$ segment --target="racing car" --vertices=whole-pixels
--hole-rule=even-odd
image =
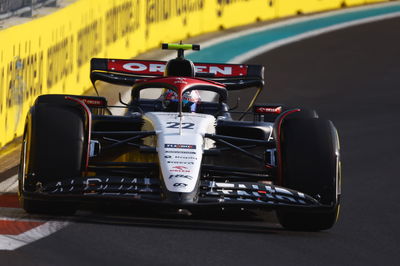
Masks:
[[[27,115],[23,138],[19,176],[19,197],[21,206],[28,213],[71,215],[85,202],[129,202],[134,212],[135,206],[190,211],[217,209],[275,210],[280,224],[288,230],[323,230],[331,228],[337,220],[341,190],[340,150],[337,130],[331,121],[321,118],[312,110],[278,104],[255,103],[264,85],[264,67],[260,65],[240,64],[194,63],[185,57],[184,50],[200,50],[200,45],[180,44],[162,44],[163,49],[177,50],[177,57],[168,61],[92,58],[90,77],[95,89],[99,82],[131,87],[131,100],[119,107],[125,110],[122,115],[114,115],[106,98],[98,96],[66,95],[42,95],[38,97]],[[227,105],[229,92],[241,90],[245,93],[251,88],[256,89],[256,93],[244,112],[236,112]]]

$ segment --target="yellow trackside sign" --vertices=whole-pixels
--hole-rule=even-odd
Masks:
[[[50,15],[36,19],[30,22],[9,28],[0,30],[0,148],[15,138],[23,134],[26,113],[38,95],[49,93],[57,93],[80,94],[90,87],[89,72],[89,62],[92,57],[128,58],[157,47],[163,42],[174,42],[196,35],[281,17],[338,8],[344,5],[354,5],[380,1],[376,0],[78,0],[72,4]]]

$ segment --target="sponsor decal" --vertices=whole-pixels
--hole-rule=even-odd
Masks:
[[[21,123],[23,119],[23,115],[24,91],[27,91],[27,87],[26,80],[24,80],[24,73],[26,73],[27,69],[21,58],[16,57],[14,62],[10,63],[10,72],[9,76],[10,80],[8,86],[7,101],[4,101],[6,108],[14,107],[15,109],[13,118],[10,116],[8,120],[6,118],[6,126],[5,130],[11,132],[16,132],[18,127]]]
[[[182,149],[196,149],[196,145],[184,144],[165,144],[165,148]]]
[[[163,73],[165,68],[165,65],[163,64],[148,64],[148,65],[137,62],[138,63],[129,63],[125,64],[122,66],[124,70],[126,70],[130,72],[136,72],[144,74],[159,73]]]
[[[183,126],[180,128],[185,129],[194,129],[195,124],[193,123],[187,123],[185,122],[180,124]],[[179,129],[180,123],[178,122],[168,122],[165,124],[170,125],[165,128],[170,128]]]
[[[90,99],[84,98],[80,98],[86,105],[91,106],[106,106],[106,102],[102,100]]]
[[[195,163],[193,162],[189,162],[175,161],[167,161],[168,164],[181,164],[192,165]]]
[[[186,159],[193,160],[197,160],[197,158],[192,156],[183,156],[175,155],[174,158],[177,159]],[[170,156],[169,158],[171,158]]]
[[[186,173],[190,172],[189,168],[185,166],[173,166],[170,170],[170,172],[177,172]]]
[[[196,152],[182,151],[165,151],[165,153],[169,153],[180,154],[196,154]]]
[[[159,185],[159,180],[146,177],[141,178],[111,177],[89,177],[91,178],[79,179],[71,179],[59,181],[48,185],[44,188],[44,192],[56,194],[79,192],[83,192],[85,194],[109,195],[107,194],[120,195],[128,195],[137,196],[137,192],[157,192],[158,190],[150,186],[155,185]],[[115,184],[121,184],[117,187],[111,187]],[[111,193],[108,189],[112,190]]]
[[[227,7],[233,5],[237,3],[247,2],[252,1],[256,1],[254,0],[218,0],[217,3],[217,16],[220,17],[224,16],[224,11],[226,6]],[[272,1],[264,1],[269,3],[269,6],[272,6],[274,1],[270,0]]]
[[[133,74],[146,75],[161,76],[164,74],[165,66],[166,62],[162,61],[153,61],[131,60],[110,60],[108,63],[108,69],[112,71],[128,72]],[[208,73],[213,74],[217,77],[226,77],[247,76],[247,65],[224,64],[200,63],[195,63],[195,71],[198,73]],[[185,79],[180,79],[175,82],[182,83],[186,82]]]
[[[193,179],[193,177],[189,175],[185,175],[177,174],[175,175],[171,175],[170,174],[169,179],[176,178],[183,178],[191,180]]]
[[[232,199],[228,197],[224,197],[223,200],[246,201],[258,202],[276,204],[280,202],[284,202],[290,204],[308,205],[309,204],[320,204],[316,200],[310,197],[306,197],[306,195],[300,192],[295,191],[291,191],[287,189],[270,185],[264,185],[244,183],[226,183],[211,181],[205,184],[210,190],[205,193],[206,195],[215,196],[233,196],[236,198]]]
[[[233,72],[233,68],[232,67],[214,66],[204,66],[198,65],[196,66],[195,67],[195,71],[198,73],[205,73],[220,74],[223,76],[231,76]]]
[[[185,166],[175,166],[171,168],[182,170],[184,170],[189,169]]]
[[[179,18],[180,16],[186,19],[182,19],[182,25],[187,25],[186,18],[191,16],[195,12],[203,10],[205,4],[205,0],[187,0],[183,1],[169,0],[147,0],[142,3],[146,3],[145,8],[146,12],[144,17],[146,25],[151,25],[155,23],[161,23],[166,20],[174,18]]]
[[[271,113],[280,114],[282,111],[282,107],[280,106],[278,107],[256,107],[255,112],[258,113]]]
[[[185,183],[174,183],[173,186],[176,187],[185,187],[188,185]]]
[[[284,195],[270,194],[264,191],[256,191],[248,192],[244,190],[225,190],[222,189],[210,192],[206,192],[206,195],[214,196],[219,195],[229,196],[233,196],[236,198],[232,199],[228,197],[223,198],[224,200],[245,201],[254,202],[267,203],[276,204],[278,200],[278,202],[284,202],[288,204],[292,204],[307,205],[307,202],[297,197],[288,195]]]
[[[186,78],[176,78],[174,82],[176,84],[188,84],[188,82],[184,79]]]

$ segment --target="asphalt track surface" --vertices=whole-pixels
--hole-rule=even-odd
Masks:
[[[317,109],[320,116],[334,121],[341,137],[343,171],[342,207],[340,221],[330,230],[316,233],[286,231],[280,228],[273,215],[268,215],[263,222],[257,218],[231,221],[231,216],[197,219],[138,217],[116,211],[105,213],[81,213],[72,219],[70,225],[48,237],[13,251],[0,251],[0,265],[277,265],[399,265],[400,249],[398,242],[400,234],[399,179],[400,145],[399,137],[400,124],[400,18],[397,18],[350,28],[330,33],[279,48],[253,59],[249,63],[266,64],[267,87],[258,102],[277,102]],[[241,95],[243,103],[246,97]]]

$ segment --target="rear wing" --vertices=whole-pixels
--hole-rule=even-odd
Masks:
[[[115,84],[132,86],[139,79],[155,77],[160,77],[164,75],[164,71],[167,61],[141,60],[132,60],[110,59],[93,58],[91,61],[91,72],[90,76],[93,86],[97,80],[99,80]],[[236,90],[254,87],[262,88],[264,85],[264,67],[260,65],[236,64],[197,63],[194,62],[196,77],[215,81],[224,84],[228,90]]]

